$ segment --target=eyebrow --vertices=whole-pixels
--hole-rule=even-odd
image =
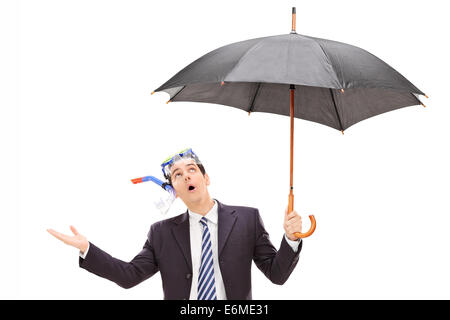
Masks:
[[[196,167],[195,166],[195,164],[194,163],[190,163],[190,164],[185,165],[185,167],[192,166]],[[172,173],[171,176],[172,177],[178,169],[179,171],[180,169],[180,168],[175,169]]]

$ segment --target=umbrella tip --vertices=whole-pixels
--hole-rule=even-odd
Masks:
[[[344,134],[344,130],[341,130],[342,134],[343,136]]]
[[[292,7],[292,26],[291,33],[296,33],[296,7]]]
[[[151,94],[152,95],[156,92],[154,91],[152,91]]]
[[[169,100],[165,103],[167,104],[171,102],[171,100]]]
[[[250,116],[251,112],[250,110],[248,113],[248,116]]]
[[[429,97],[425,94],[424,96],[428,99]]]
[[[424,108],[426,108],[426,105],[422,103],[421,103]]]

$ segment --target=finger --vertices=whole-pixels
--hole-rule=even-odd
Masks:
[[[293,211],[287,215],[286,218],[288,220],[289,220],[299,215],[297,213],[296,211]]]
[[[292,228],[294,227],[290,228],[287,231],[287,233],[292,235],[298,232],[301,233],[302,231],[302,229],[300,228]]]
[[[59,233],[56,231],[52,229],[47,229],[47,233],[48,232],[52,235],[57,238],[59,237]]]
[[[78,236],[79,234],[75,227],[71,225],[70,228],[73,233],[76,237],[77,234]]]
[[[297,229],[302,227],[302,224],[300,219],[292,219],[286,222],[286,228],[291,229]]]
[[[52,229],[47,229],[48,232],[58,239],[64,242],[66,242],[67,241],[69,237],[68,236],[56,231]]]
[[[286,221],[286,225],[289,226],[301,223],[301,218],[299,217],[295,217]]]

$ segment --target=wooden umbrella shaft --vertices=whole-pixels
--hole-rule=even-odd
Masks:
[[[290,85],[290,144],[290,187],[288,207],[288,213],[291,213],[294,209],[293,181],[293,151],[294,147],[293,143],[294,137],[294,99],[295,85]],[[311,223],[310,229],[305,233],[297,232],[293,234],[298,238],[305,238],[310,236],[314,232],[316,227],[316,223],[314,215],[308,215]]]
[[[290,89],[290,183],[289,202],[288,211],[289,213],[293,211],[294,198],[293,191],[293,152],[294,146],[293,148],[294,132],[294,94],[295,86],[291,84]]]

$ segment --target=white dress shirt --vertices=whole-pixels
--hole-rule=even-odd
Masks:
[[[190,238],[191,258],[193,271],[192,278],[192,282],[190,294],[190,300],[197,300],[197,291],[199,271],[201,262],[201,252],[203,228],[200,221],[203,216],[188,209],[190,229]],[[217,300],[227,300],[226,295],[225,288],[222,277],[219,264],[218,253],[218,208],[217,201],[214,200],[214,205],[210,211],[204,216],[207,220],[207,224],[209,229],[211,240],[212,249],[216,291]],[[301,239],[294,241],[287,238],[285,233],[285,239],[295,253],[297,251]],[[84,253],[80,253],[80,257],[84,259],[88,253],[89,245],[87,249]]]
[[[198,279],[201,261],[201,252],[203,228],[200,221],[203,216],[188,209],[190,229],[190,242],[192,266],[193,269],[192,282],[189,300],[197,300],[197,295]],[[217,300],[227,300],[226,296],[225,289],[219,265],[218,256],[218,233],[217,229],[218,221],[218,214],[217,203],[214,199],[214,205],[210,211],[204,216],[207,220],[207,223],[210,234],[212,250],[214,273]]]

